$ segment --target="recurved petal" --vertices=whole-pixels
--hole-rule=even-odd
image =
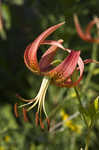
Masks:
[[[99,38],[94,39],[94,37],[93,39],[90,32],[92,28],[95,24],[99,23],[99,18],[96,18],[90,22],[89,23],[87,26],[86,31],[86,37],[87,37],[89,42],[94,42],[99,43]]]
[[[98,61],[91,59],[87,59],[83,61],[84,63],[85,64],[90,63],[94,63],[99,64],[99,61]]]
[[[98,23],[99,23],[99,18],[97,18],[93,20],[90,22],[89,23],[87,26],[86,30],[87,31],[83,32],[79,23],[77,15],[74,15],[74,21],[77,32],[81,39],[82,39],[88,42],[92,42],[99,43],[99,38],[94,39],[93,37],[92,39],[91,32],[90,34],[91,29],[93,26],[94,25]]]
[[[74,21],[76,29],[78,34],[81,38],[81,39],[86,40],[87,40],[85,33],[83,32],[81,26],[80,26],[78,18],[76,14],[74,14]]]
[[[55,82],[59,83],[64,81],[65,80],[70,76],[71,76],[75,69],[77,64],[80,53],[80,51],[74,51],[74,50],[70,52],[70,53],[64,61],[56,67],[50,71],[45,74],[48,75],[52,78],[54,78],[52,79],[56,81]]]
[[[60,87],[69,87],[70,88],[78,85],[82,78],[84,70],[84,63],[82,59],[80,58],[82,57],[79,57],[78,62],[78,66],[77,70],[80,71],[80,75],[78,79],[77,80],[73,82],[70,77],[68,80],[67,80],[61,83],[54,82],[56,83],[53,83]]]
[[[40,69],[36,68],[35,67],[30,65],[29,52],[30,49],[32,44],[29,44],[26,49],[24,55],[24,61],[25,63],[29,70],[30,69],[33,73],[40,74],[42,73],[40,72],[45,70],[43,69],[48,67],[48,64],[50,64],[54,57],[55,53],[57,49],[57,48],[61,48],[61,49],[65,50],[65,49],[61,43],[64,41],[61,39],[57,41],[51,40],[46,40],[40,43],[43,45],[51,45],[51,47],[45,52],[41,58],[40,62],[39,63],[39,68]]]
[[[34,41],[31,45],[28,51],[28,57],[29,63],[29,67],[33,68],[33,70],[38,70],[39,73],[40,71],[39,64],[37,58],[37,52],[39,47],[41,43],[43,43],[44,40],[52,33],[58,28],[64,24],[64,22],[61,23],[56,25],[55,25],[49,28],[39,35],[36,39],[35,41],[34,39]]]
[[[87,34],[90,34],[91,29],[95,24],[99,23],[99,18],[96,18],[90,22],[89,23],[87,26],[86,31]]]
[[[61,39],[57,41],[54,41],[54,40],[44,40],[43,42],[40,43],[41,45],[51,45],[51,46],[55,46],[62,49],[65,50],[65,49],[61,43],[63,43],[63,39]],[[46,53],[46,52],[45,52]],[[46,54],[45,54],[46,55]]]
[[[37,69],[35,70],[36,69],[32,66],[31,68],[30,64],[30,61],[28,56],[31,45],[32,44],[29,44],[26,49],[24,53],[24,62],[28,68],[30,70],[34,73],[38,73],[37,74],[39,73]]]
[[[59,47],[63,49],[65,48],[61,45],[59,44],[63,42],[63,40],[61,39],[56,42],[57,41],[49,41],[51,42],[53,46],[50,47],[42,56],[39,63],[40,71],[43,72],[47,71],[47,69],[48,69],[50,64],[53,60],[57,50],[58,50],[58,46]],[[47,42],[45,41],[44,40],[43,44],[48,44],[48,40]]]

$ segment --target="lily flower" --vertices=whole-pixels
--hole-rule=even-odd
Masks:
[[[51,40],[45,40],[46,38],[58,28],[64,24],[64,22],[59,24],[58,24],[51,27],[46,30],[42,33],[30,44],[27,47],[24,54],[24,61],[29,70],[38,75],[44,76],[40,89],[36,97],[32,99],[28,100],[27,100],[23,98],[18,95],[17,97],[26,103],[20,106],[19,106],[16,104],[15,103],[14,109],[16,117],[18,117],[18,108],[22,108],[23,112],[24,120],[27,121],[28,121],[27,112],[34,108],[37,104],[38,105],[38,109],[37,110],[35,119],[36,125],[40,124],[40,125],[43,130],[44,126],[44,125],[42,121],[42,110],[44,114],[45,114],[47,122],[48,128],[48,130],[50,126],[50,122],[45,108],[45,97],[48,87],[50,83],[57,85],[55,86],[66,87],[73,87],[78,85],[82,78],[83,73],[84,69],[84,63],[81,58],[80,55],[80,51],[76,51],[67,49],[62,46],[62,44],[63,40],[61,39],[57,41]],[[55,65],[54,57],[58,48],[60,48],[65,51],[68,52],[68,56],[56,66],[53,66],[54,63]],[[40,45],[44,44],[51,45],[43,55],[42,55],[40,60],[38,62],[37,53],[38,52]],[[75,70],[80,72],[79,75],[79,77],[74,81],[72,81],[72,76],[75,71]],[[90,62],[88,60],[84,62],[86,63]]]
[[[99,38],[93,38],[90,32],[91,32],[92,27],[96,24],[96,26],[98,22],[99,24],[99,18],[96,18],[89,22],[85,30],[85,31],[84,33],[79,23],[79,21],[77,16],[75,13],[74,17],[74,21],[77,32],[81,39],[82,39],[88,42],[92,42],[99,43]]]

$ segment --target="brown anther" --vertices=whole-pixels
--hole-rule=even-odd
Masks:
[[[40,119],[40,125],[41,129],[44,129],[44,125],[41,118]]]
[[[47,127],[49,132],[50,126],[50,122],[49,118],[46,118],[47,122]]]
[[[39,116],[37,111],[35,117],[35,123],[37,127],[39,123]]]
[[[25,108],[21,109],[23,110],[23,114],[24,120],[26,123],[28,121],[27,112]]]
[[[20,116],[18,114],[18,108],[17,104],[18,103],[14,104],[14,112],[16,117]]]

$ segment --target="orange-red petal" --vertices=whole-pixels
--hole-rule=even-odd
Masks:
[[[94,39],[93,37],[92,39],[91,32],[90,34],[91,29],[95,23],[96,25],[97,21],[99,24],[99,19],[98,18],[93,20],[90,22],[89,23],[86,28],[85,32],[83,32],[79,23],[77,15],[74,15],[74,21],[76,29],[78,34],[81,38],[82,39],[88,42],[94,42],[99,43],[99,38]]]
[[[81,58],[80,56],[78,60],[78,65],[79,67],[76,69],[81,72],[80,73],[79,78],[75,81],[74,82],[70,79],[72,78],[70,78],[66,81],[59,83],[55,83],[57,86],[62,87],[69,87],[70,88],[78,85],[82,78],[84,70],[84,63],[82,59]]]
[[[65,60],[60,64],[56,67],[50,71],[45,74],[48,75],[52,78],[53,78],[54,81],[58,83],[61,82],[62,82],[68,78],[74,71],[78,62],[79,57],[80,53],[80,51],[76,51],[72,50]]]
[[[53,60],[55,55],[58,48],[57,46],[58,44],[60,46],[57,42],[57,45],[56,45],[51,46],[42,56],[39,63],[41,73],[42,72],[44,72],[48,70],[50,64]],[[62,43],[64,41],[62,40],[58,40],[59,43]],[[52,40],[52,45],[53,43],[54,45],[56,41],[54,41],[54,43],[53,42]],[[64,48],[62,47],[61,47],[62,49]],[[43,42],[43,44],[44,44],[44,43]]]
[[[87,39],[84,32],[82,30],[81,26],[80,26],[78,18],[76,14],[74,16],[74,21],[76,29],[78,34],[81,38],[81,39],[86,40],[87,40]]]
[[[40,73],[39,62],[38,64],[37,56],[37,52],[39,47],[41,43],[43,43],[46,38],[58,28],[65,23],[63,21],[62,23],[55,25],[49,28],[39,35],[36,39],[36,41],[35,39],[33,43],[32,41],[32,44],[27,47],[24,58],[25,58],[25,62],[27,66],[31,71],[35,71],[39,73]],[[49,43],[51,43],[50,41]]]

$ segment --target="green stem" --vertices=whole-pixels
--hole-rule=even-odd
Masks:
[[[75,92],[80,106],[82,110],[83,109],[84,109],[82,104],[79,92],[77,88],[78,87],[74,87]],[[88,124],[86,119],[83,113],[80,112],[81,116],[82,116],[85,123],[88,128]]]
[[[93,74],[93,70],[94,70],[96,64],[95,63],[91,63],[89,67],[89,68],[88,74],[85,80],[85,83],[87,84],[84,84],[82,92],[85,93],[86,90],[88,86]],[[97,52],[98,46],[95,42],[93,45],[92,52],[92,59],[95,59],[96,61],[97,56]]]
[[[86,141],[85,150],[88,150],[90,139],[90,132],[91,128],[89,126],[88,131]]]
[[[90,133],[91,127],[89,127],[86,119],[83,113],[81,113],[81,114],[86,125],[88,130],[86,141],[85,150],[89,150],[88,149],[90,138]],[[77,98],[79,102],[81,109],[83,109],[83,107],[80,96],[79,92],[77,88],[78,87],[74,87],[74,89],[76,93]]]

